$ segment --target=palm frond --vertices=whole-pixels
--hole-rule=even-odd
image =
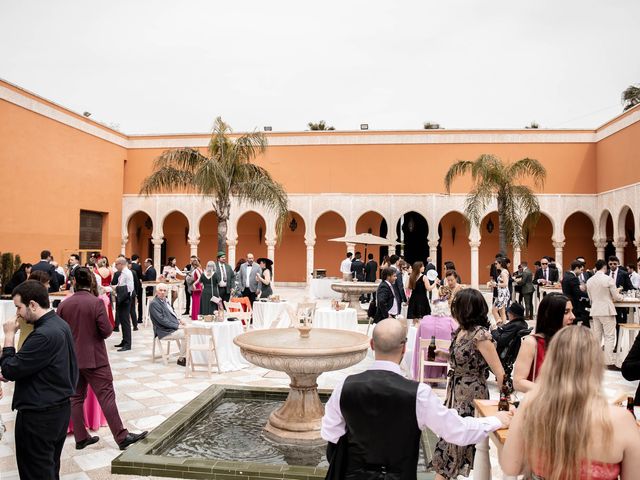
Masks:
[[[262,132],[253,132],[241,136],[233,142],[232,153],[234,163],[244,163],[251,162],[259,154],[264,153],[268,144],[267,138]]]
[[[621,98],[624,107],[623,112],[631,108],[640,103],[640,86],[632,85],[623,91]]]
[[[445,176],[444,182],[447,193],[450,193],[452,183],[455,178],[459,176],[462,176],[468,172],[473,166],[473,162],[469,161],[461,160],[450,166]]]
[[[197,191],[197,186],[193,184],[194,173],[176,168],[171,166],[167,166],[155,171],[144,180],[140,189],[140,193],[147,196],[154,193],[171,192],[177,189],[184,189],[195,188]]]
[[[507,168],[507,175],[511,181],[527,176],[532,178],[535,186],[540,189],[543,189],[547,173],[545,168],[539,160],[528,158],[523,158],[511,164]]]
[[[469,192],[465,201],[465,214],[469,223],[477,227],[481,224],[482,217],[490,203],[494,195],[494,190],[482,184],[477,186]]]
[[[207,157],[201,154],[197,149],[191,148],[178,148],[164,151],[159,157],[154,160],[154,170],[162,169],[166,167],[170,167],[190,172],[194,172],[203,162],[207,160]]]

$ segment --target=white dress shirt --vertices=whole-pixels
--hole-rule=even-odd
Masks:
[[[416,419],[420,430],[428,428],[447,442],[462,446],[475,444],[484,439],[492,432],[503,427],[498,417],[461,417],[455,409],[449,409],[443,405],[442,401],[432,390],[430,386],[420,382],[418,386],[416,401]],[[342,381],[335,388],[325,407],[325,414],[322,420],[321,435],[324,440],[335,444],[346,433],[346,423],[340,408],[340,399],[343,385]],[[368,370],[383,370],[393,372],[402,376],[401,370],[399,365],[389,361],[382,361],[376,360]],[[393,438],[386,441],[392,442]]]
[[[351,266],[352,262],[350,258],[346,258],[341,262],[340,267],[340,272],[344,274],[351,274]]]
[[[390,282],[385,280],[385,281],[389,286],[393,295],[394,300],[393,304],[388,313],[391,315],[398,315],[400,312],[398,303],[398,299],[395,292],[394,287]]]
[[[133,275],[130,270],[126,267],[124,267],[119,276],[117,285],[118,287],[122,286],[126,286],[129,294],[133,293],[134,287]]]

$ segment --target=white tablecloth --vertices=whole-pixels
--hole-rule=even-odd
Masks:
[[[290,320],[287,310],[291,306],[286,302],[262,302],[256,301],[253,305],[253,329],[263,329],[279,327],[283,328],[289,326]]]
[[[406,350],[401,364],[402,369],[406,372],[411,379],[415,378],[413,366],[413,352],[415,347],[416,339],[418,328],[414,326],[410,326],[408,329],[407,336]]]
[[[237,336],[243,333],[242,322],[238,321],[213,322],[193,321],[190,325],[201,327],[208,327],[213,330],[214,338],[219,366],[221,372],[225,372],[239,370],[251,366],[241,355],[239,347],[233,343],[233,339]],[[207,364],[207,352],[195,351],[193,353],[194,362],[200,364]],[[197,335],[192,337],[192,343],[204,343],[208,341],[207,337]]]
[[[347,308],[343,310],[337,311],[328,307],[316,309],[313,321],[314,328],[319,328],[338,329],[356,331],[358,330],[357,315],[356,310],[352,308]]]
[[[311,279],[310,286],[310,297],[317,299],[342,299],[342,294],[338,293],[331,289],[331,284],[336,283],[341,281],[341,279],[333,278],[320,278],[316,279]]]

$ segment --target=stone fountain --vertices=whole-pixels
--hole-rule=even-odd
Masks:
[[[331,288],[335,291],[344,294],[346,294],[349,300],[349,307],[356,309],[358,321],[366,321],[368,317],[366,311],[362,309],[360,302],[361,295],[371,293],[376,291],[379,283],[369,282],[350,282],[344,281],[331,284]]]
[[[272,370],[282,371],[288,374],[291,380],[289,393],[284,405],[272,412],[264,429],[265,435],[276,442],[307,445],[322,444],[320,430],[324,407],[320,400],[317,389],[317,377],[324,372],[343,369],[358,363],[365,358],[369,345],[369,338],[365,335],[351,331],[327,329],[313,329],[307,337],[302,337],[296,328],[249,331],[236,337],[233,342],[241,349],[242,354],[250,363]]]

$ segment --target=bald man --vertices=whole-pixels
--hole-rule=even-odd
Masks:
[[[371,347],[375,354],[375,361],[367,371],[347,377],[344,382],[336,386],[327,404],[322,422],[321,435],[328,443],[327,455],[332,465],[333,478],[345,478],[352,480],[379,478],[416,479],[421,430],[428,428],[448,442],[463,446],[477,443],[487,437],[491,432],[509,425],[512,416],[511,412],[499,412],[496,417],[476,418],[459,416],[455,409],[447,409],[428,385],[404,378],[399,366],[406,349],[406,327],[399,321],[391,318],[380,321],[374,329]],[[346,444],[346,465],[339,466],[336,445],[341,438]]]

